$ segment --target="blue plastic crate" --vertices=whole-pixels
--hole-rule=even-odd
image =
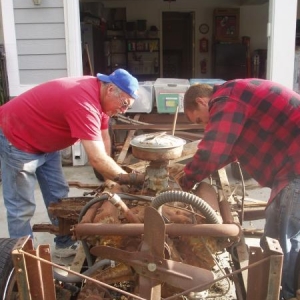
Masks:
[[[194,78],[189,80],[190,81],[190,85],[197,84],[207,84],[212,86],[216,85],[220,85],[226,82],[225,80],[219,79],[202,79],[204,78],[198,79]]]

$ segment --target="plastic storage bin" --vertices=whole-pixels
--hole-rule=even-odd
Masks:
[[[127,113],[149,113],[151,112],[153,108],[154,98],[154,92],[153,94],[154,86],[153,88],[154,81],[145,81],[143,82],[139,82],[139,88],[138,93],[139,97],[136,101],[135,99],[133,106],[127,110]]]
[[[207,84],[212,86],[216,85],[220,85],[224,83],[225,82],[227,81],[220,79],[190,79],[190,85],[197,84]]]
[[[189,88],[190,84],[188,79],[164,78],[159,78],[155,81],[154,86],[156,98],[157,112],[160,113],[175,113],[178,105],[178,112],[183,112],[183,100],[185,92]]]

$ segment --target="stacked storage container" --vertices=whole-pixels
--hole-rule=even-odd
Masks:
[[[154,95],[153,91],[154,87],[153,88],[154,81],[145,81],[143,82],[139,82],[138,99],[134,101],[134,103],[132,107],[128,109],[127,113],[149,113],[152,111],[153,107],[154,99]]]
[[[185,92],[189,88],[190,84],[188,79],[164,78],[159,78],[155,81],[154,86],[156,97],[157,113],[175,113],[178,105],[178,111],[183,113],[183,100]]]
[[[193,78],[194,79],[190,79],[190,85],[197,84],[207,84],[212,86],[216,85],[220,85],[226,82],[227,81],[225,81],[221,79],[201,79],[203,78],[199,79]]]

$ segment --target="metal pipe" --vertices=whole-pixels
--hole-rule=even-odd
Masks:
[[[200,236],[223,237],[239,237],[241,234],[241,229],[239,225],[234,223],[232,224],[177,224],[171,223],[173,224],[165,224],[166,234],[173,236]],[[76,224],[72,229],[75,236],[78,239],[86,238],[88,236],[100,235],[101,236],[113,235],[120,236],[135,236],[139,235],[144,234],[144,224],[105,224],[86,223],[82,224]]]
[[[144,183],[145,181],[145,174],[137,173],[130,173],[126,174],[119,174],[115,179],[114,177],[114,181],[120,184],[138,185],[140,185]]]
[[[132,212],[122,200],[120,196],[117,194],[112,194],[108,192],[102,193],[108,195],[108,201],[110,202],[121,211],[124,213],[126,219],[131,223],[139,223],[142,221],[134,214]]]
[[[202,199],[210,205],[214,211],[220,213],[220,209],[218,201],[218,196],[216,191],[212,185],[208,183],[204,182],[200,182],[193,193]]]

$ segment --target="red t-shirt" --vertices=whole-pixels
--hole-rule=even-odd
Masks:
[[[99,82],[97,78],[90,76],[83,76],[81,77],[71,77],[58,79],[50,81],[35,87],[11,100],[4,105],[0,107],[0,126],[8,140],[17,148],[23,151],[33,153],[40,153],[51,152],[63,149],[75,143],[78,139],[85,140],[102,140],[101,129],[107,129],[109,117],[102,111],[100,101]]]

